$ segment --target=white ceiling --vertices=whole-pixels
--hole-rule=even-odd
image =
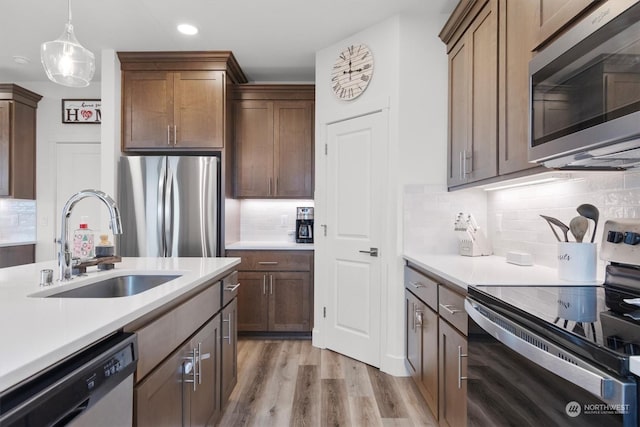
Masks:
[[[116,51],[231,50],[250,81],[266,81],[313,82],[314,76],[315,52],[398,13],[451,13],[458,0],[72,0],[73,24],[78,41],[97,55],[96,80],[100,80],[100,53],[102,49],[112,49]],[[46,77],[39,58],[40,43],[58,38],[63,31],[67,16],[67,0],[0,0],[0,83],[44,81]],[[195,36],[183,36],[176,31],[177,24],[186,22],[196,25],[201,31]],[[13,60],[16,55],[30,58],[29,64],[21,65]]]

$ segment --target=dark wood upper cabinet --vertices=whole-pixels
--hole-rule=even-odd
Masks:
[[[233,85],[247,81],[231,52],[119,52],[118,56],[121,62],[122,76],[122,151],[174,150],[187,151],[220,150],[226,146],[231,134],[227,126],[229,113],[227,100]]]
[[[10,197],[22,199],[36,199],[36,113],[37,105],[42,97],[35,93],[14,84],[0,84],[0,197]]]
[[[241,85],[236,87],[234,99],[234,126],[236,158],[235,164],[236,180],[235,195],[240,198],[313,198],[314,124],[314,85]]]
[[[534,22],[534,38],[531,47],[533,49],[539,49],[549,42],[565,28],[600,0],[535,0],[535,14],[534,19],[529,22]]]

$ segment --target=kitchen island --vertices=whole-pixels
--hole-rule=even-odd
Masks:
[[[54,280],[54,284],[48,287],[39,286],[40,269],[53,269],[57,273],[56,261],[43,262],[15,267],[0,269],[0,343],[0,392],[30,377],[137,320],[198,290],[215,280],[221,279],[240,263],[239,258],[124,258],[113,270],[105,271],[90,270],[86,276],[78,277],[63,285]],[[181,277],[136,295],[116,298],[49,298],[41,297],[62,290],[76,288],[91,282],[127,273],[132,274],[177,274]]]

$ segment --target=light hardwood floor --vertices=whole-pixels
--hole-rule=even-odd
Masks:
[[[384,426],[438,426],[411,379],[407,377],[394,377],[386,374],[377,369],[334,352],[313,347],[308,340],[245,340],[238,341],[238,382],[224,411],[219,426],[297,426],[341,426],[345,427]]]

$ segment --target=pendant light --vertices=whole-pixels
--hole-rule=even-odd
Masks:
[[[73,30],[71,8],[71,0],[68,0],[68,21],[65,26],[65,30],[59,38],[53,41],[42,43],[41,48],[41,61],[48,77],[51,81],[65,86],[74,87],[87,87],[95,72],[95,58],[93,53],[81,45],[76,38]]]

